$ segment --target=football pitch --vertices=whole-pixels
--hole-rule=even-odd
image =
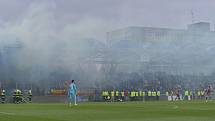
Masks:
[[[89,102],[81,103],[80,102],[78,106],[74,106],[70,108],[65,104],[57,103],[48,103],[16,104],[0,104],[0,121],[215,121],[215,101],[207,103],[203,101],[193,101],[189,102],[185,101],[179,102],[171,102],[161,101],[159,102],[100,102]]]

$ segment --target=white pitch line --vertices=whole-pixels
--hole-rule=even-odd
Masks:
[[[16,115],[14,113],[2,112],[0,112],[0,114],[9,115]]]
[[[177,109],[178,107],[176,104],[173,108],[173,109]]]

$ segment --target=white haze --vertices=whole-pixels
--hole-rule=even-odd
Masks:
[[[91,16],[87,14],[82,16],[76,21],[65,20],[65,21],[59,18],[58,14],[55,14],[57,7],[57,2],[34,2],[30,4],[30,5],[25,12],[13,20],[6,21],[4,20],[0,20],[0,40],[1,46],[6,46],[17,41],[22,43],[23,47],[17,50],[17,56],[14,60],[16,72],[11,73],[8,71],[11,77],[6,79],[13,78],[20,81],[24,80],[28,81],[47,80],[56,80],[77,79],[84,80],[87,85],[86,81],[95,81],[105,79],[103,74],[97,70],[97,65],[88,65],[81,62],[91,57],[95,51],[87,45],[92,41],[97,40],[102,44],[105,44],[106,36],[106,32],[119,28],[136,25],[139,26],[163,26],[165,27],[174,26],[182,28],[191,21],[189,12],[191,11],[187,9],[184,11],[185,16],[179,16],[182,20],[177,21],[179,17],[173,18],[169,15],[166,19],[164,14],[160,15],[160,12],[167,12],[167,10],[163,11],[155,8],[159,6],[159,4],[153,4],[154,11],[148,13],[147,9],[140,10],[135,8],[135,6],[138,2],[127,1],[119,6],[120,7],[116,13],[117,16],[109,16],[106,21],[103,17]],[[207,65],[211,67],[209,71],[213,71],[214,62],[210,61],[215,58],[209,58],[214,55],[205,51],[213,51],[214,46],[214,42],[210,44],[211,39],[205,36],[205,43],[200,42],[194,43],[183,43],[186,47],[184,50],[183,46],[176,46],[182,43],[161,43],[157,45],[150,45],[138,52],[139,53],[146,52],[147,57],[154,56],[155,59],[162,60],[168,60],[170,57],[174,62],[174,56],[179,62],[185,58],[189,62],[193,62],[192,57],[198,48],[203,49],[201,56],[205,58],[206,62],[211,62]],[[134,66],[136,61],[133,61],[129,70],[129,71],[138,70],[142,67]],[[61,78],[54,77],[59,73]],[[156,14],[158,19],[152,19]],[[172,6],[179,8],[176,3]],[[150,5],[153,3],[149,3],[144,6],[146,9],[148,4]],[[141,8],[142,4],[138,4],[139,8]],[[132,59],[132,55],[126,57]],[[166,23],[170,18],[172,21]],[[176,51],[179,55],[174,55]],[[177,12],[173,12],[172,14],[177,14]],[[164,48],[168,48],[167,50],[163,50]],[[73,14],[76,12],[70,12]],[[178,25],[177,22],[181,22]],[[141,17],[136,18],[137,16]]]
[[[87,54],[89,53],[84,43],[87,43],[87,41],[96,38],[99,42],[103,43],[106,41],[98,38],[104,38],[106,34],[106,31],[109,31],[111,27],[110,24],[105,23],[99,19],[95,18],[88,17],[84,18],[78,22],[72,23],[63,24],[57,21],[55,14],[54,15],[55,3],[51,4],[48,2],[36,3],[31,4],[31,5],[26,13],[16,21],[1,22],[0,31],[0,43],[5,43],[5,46],[15,43],[16,41],[20,42],[24,46],[18,50],[16,61],[16,67],[19,71],[23,71],[24,76],[33,81],[37,80],[46,79],[48,78],[50,73],[54,71],[67,71],[67,73],[78,72],[79,64],[81,58],[85,59],[89,56],[91,56]],[[66,79],[71,79],[74,77],[78,77],[71,74],[71,77]]]

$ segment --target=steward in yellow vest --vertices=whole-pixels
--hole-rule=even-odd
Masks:
[[[139,95],[139,93],[137,92],[135,92],[135,96],[138,97]]]
[[[28,101],[31,102],[32,102],[32,91],[30,90],[28,90]]]
[[[188,90],[185,90],[184,96],[185,94],[185,99],[188,100],[189,92]]]
[[[124,97],[125,96],[125,92],[123,91],[121,91],[121,97]]]
[[[132,91],[130,96],[133,97],[135,97],[135,91]]]
[[[156,91],[153,91],[152,94],[153,97],[156,97]]]
[[[115,97],[115,101],[116,99],[118,102],[119,98],[119,91],[116,91],[115,95],[116,93]]]
[[[161,96],[160,91],[157,91],[157,100],[159,100],[160,96]]]
[[[144,98],[146,94],[145,95],[145,91],[144,92],[143,90],[142,95]]]
[[[156,91],[152,91],[152,96],[153,100],[156,100]]]
[[[125,92],[123,91],[121,91],[121,100],[119,101],[124,101],[125,99]]]
[[[139,92],[137,90],[135,93],[135,99],[136,101],[139,100]]]
[[[149,89],[147,96],[147,99],[150,100],[151,100],[152,96],[151,98],[152,94],[152,93]]]
[[[169,96],[169,92],[167,90],[166,92],[166,96]]]
[[[1,90],[0,94],[1,93],[0,97],[1,95],[1,103],[5,103],[5,90],[3,90],[5,89]]]
[[[151,97],[152,95],[152,93],[149,89],[148,94],[148,96]]]
[[[130,97],[131,101],[134,101],[135,97],[135,91],[131,91]]]
[[[113,91],[111,91],[111,101],[114,101],[115,100],[114,96],[115,98],[115,92]]]

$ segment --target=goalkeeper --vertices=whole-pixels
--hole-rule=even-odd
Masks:
[[[72,105],[72,102],[74,102],[74,105],[77,105],[76,100],[77,91],[76,84],[75,85],[74,80],[72,80],[71,85],[70,83],[68,91],[69,103],[69,107],[73,106]]]

